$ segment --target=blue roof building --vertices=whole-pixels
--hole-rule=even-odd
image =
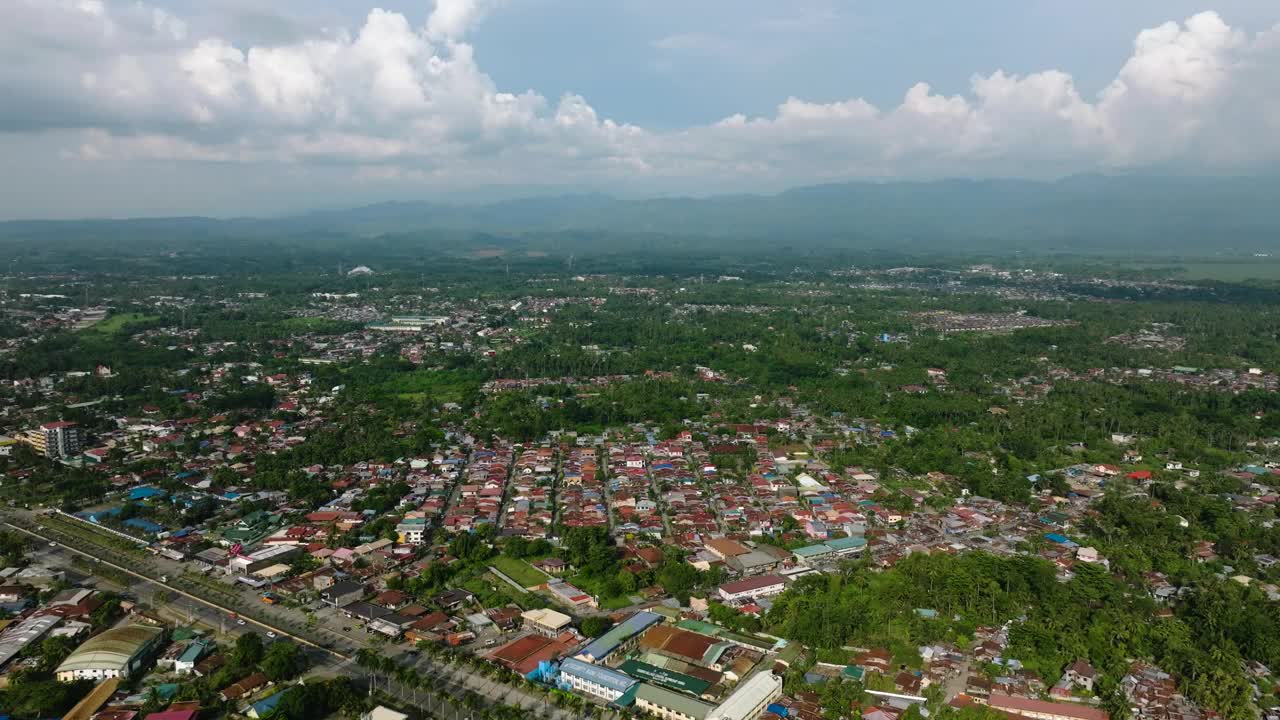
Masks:
[[[560,668],[560,680],[562,686],[612,702],[620,697],[636,684],[636,680],[622,673],[600,665],[594,665],[571,657],[563,661]]]
[[[652,626],[662,621],[662,616],[648,611],[639,611],[588,644],[576,657],[588,663],[602,663],[614,654],[620,651],[624,652],[634,646],[640,634]]]
[[[247,713],[249,717],[257,719],[265,717],[271,713],[281,701],[287,691],[280,691],[264,699],[252,704]]]

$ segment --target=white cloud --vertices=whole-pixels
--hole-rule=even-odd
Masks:
[[[473,47],[462,40],[489,6],[484,0],[438,0],[422,28],[395,12],[373,9],[357,31],[328,31],[298,42],[241,47],[226,38],[203,36],[182,19],[139,3],[90,0],[17,0],[0,31],[0,130],[18,133],[78,127],[85,137],[64,152],[67,158],[344,165],[362,182],[405,181],[464,184],[538,182],[553,184],[658,182],[794,184],[851,177],[1052,176],[1082,171],[1181,163],[1190,168],[1248,169],[1280,161],[1280,27],[1251,37],[1209,12],[1138,33],[1132,55],[1096,99],[1081,96],[1070,74],[1053,69],[1019,76],[998,70],[973,76],[967,93],[946,96],[920,81],[891,107],[878,107],[858,97],[823,104],[790,97],[768,117],[730,116],[716,123],[674,131],[652,131],[602,117],[586,98],[571,93],[553,102],[535,92],[505,92],[480,68]],[[666,49],[705,47],[707,37],[686,36],[659,42]]]
[[[427,31],[434,39],[452,39],[460,37],[479,21],[486,8],[483,0],[436,0],[435,7],[427,21]]]

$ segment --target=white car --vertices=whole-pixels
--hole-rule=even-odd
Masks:
[[[265,636],[269,638],[270,639],[274,639],[278,636],[277,635],[274,631],[268,631]]]
[[[236,624],[240,626],[243,626],[247,624],[245,620],[243,619],[238,619]]]

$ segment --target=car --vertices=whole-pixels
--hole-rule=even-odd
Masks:
[[[237,625],[242,626],[246,625],[247,624],[245,620],[243,619],[238,619],[236,622]]]
[[[345,632],[349,632],[351,629],[351,627],[349,626],[343,626],[342,629]]]
[[[271,639],[275,639],[278,635],[273,631],[268,631],[265,636]]]
[[[56,542],[49,542],[47,547],[54,548],[58,547],[58,543]]]

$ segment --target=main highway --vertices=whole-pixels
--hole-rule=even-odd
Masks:
[[[86,539],[87,533],[69,534],[38,513],[9,508],[0,513],[0,520],[7,529],[27,535],[37,541],[31,555],[87,576],[95,568],[109,568],[93,575],[98,585],[118,587],[120,583],[104,575],[127,576],[130,582],[125,592],[173,622],[199,624],[228,639],[248,630],[261,631],[277,641],[293,641],[303,646],[312,662],[312,673],[318,676],[344,676],[353,678],[365,688],[392,696],[400,701],[429,711],[435,717],[451,720],[470,717],[470,711],[457,700],[470,690],[491,705],[519,706],[527,717],[554,720],[573,720],[579,714],[550,705],[544,697],[486,677],[460,663],[447,662],[409,653],[405,646],[382,646],[378,652],[429,677],[437,691],[433,693],[404,685],[380,673],[372,673],[354,660],[359,649],[370,647],[369,638],[356,624],[342,625],[340,616],[330,615],[317,623],[308,623],[300,611],[261,603],[247,588],[214,589],[183,579],[183,564],[163,557],[136,555]],[[75,556],[89,560],[78,567],[72,560]]]

